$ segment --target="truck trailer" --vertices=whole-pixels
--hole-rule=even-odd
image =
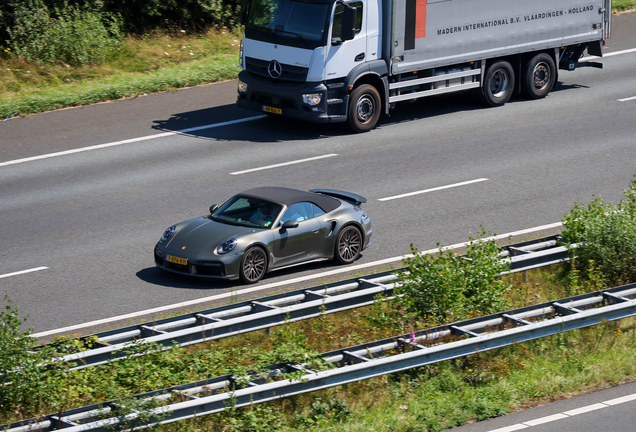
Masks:
[[[487,107],[503,106],[513,94],[520,93],[531,99],[544,98],[556,84],[559,70],[572,71],[582,66],[602,67],[602,63],[580,61],[584,54],[601,57],[605,40],[610,37],[611,0],[267,0],[244,0],[240,19],[245,28],[240,48],[241,71],[238,77],[238,107],[312,122],[327,123],[347,122],[354,132],[364,132],[373,129],[382,113],[386,114],[400,102],[449,93],[470,91],[479,92]]]

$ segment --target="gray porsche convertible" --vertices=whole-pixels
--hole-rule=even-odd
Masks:
[[[309,192],[281,187],[260,187],[239,193],[220,206],[211,205],[209,215],[182,222],[167,228],[154,249],[154,259],[158,268],[177,273],[200,277],[232,280],[239,279],[246,283],[256,283],[269,271],[311,261],[332,259],[341,264],[353,263],[370,243],[372,234],[370,218],[360,206],[367,200],[357,194],[327,189],[316,189]]]

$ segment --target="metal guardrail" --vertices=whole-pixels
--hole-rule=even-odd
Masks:
[[[268,369],[268,380],[226,375],[198,382],[151,392],[136,396],[140,400],[152,398],[165,401],[167,405],[152,410],[152,414],[161,415],[161,421],[153,417],[142,425],[163,424],[223,411],[228,406],[241,407],[328,388],[489,350],[636,315],[636,283],[624,286],[571,297],[423,330],[321,354],[322,359],[333,364],[333,369],[316,372],[309,370],[306,365],[290,364],[271,365]],[[105,431],[122,421],[117,415],[119,401],[111,401],[43,417],[1,426],[6,432],[47,431],[63,428],[69,432],[93,430]],[[285,379],[284,374],[299,371],[305,372],[301,379]],[[139,412],[127,415],[128,420],[135,418]]]
[[[323,285],[211,309],[97,334],[80,338],[83,342],[90,338],[97,339],[98,348],[62,356],[58,360],[76,364],[71,371],[127,357],[126,347],[133,341],[154,343],[167,349],[176,345],[183,346],[214,340],[283,324],[287,321],[292,322],[373,304],[378,294],[391,299],[397,278],[395,269],[367,277],[352,279],[333,284]],[[558,245],[556,235],[503,247],[499,256],[510,263],[510,273],[527,270],[568,260],[567,248]]]

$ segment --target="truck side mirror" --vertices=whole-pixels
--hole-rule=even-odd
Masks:
[[[342,23],[341,38],[343,42],[354,39],[356,30],[355,28],[356,24],[357,12],[357,8],[348,6],[344,8]]]
[[[242,6],[240,14],[240,20],[239,20],[241,25],[245,25],[247,21],[247,16],[248,4],[249,0],[243,0],[242,2]]]

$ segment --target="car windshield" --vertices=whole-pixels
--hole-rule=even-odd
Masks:
[[[217,222],[234,225],[257,228],[270,228],[280,213],[282,209],[281,205],[270,201],[254,197],[237,195],[228,201],[213,213],[211,219]]]
[[[331,8],[331,1],[327,1],[269,0],[251,0],[245,30],[247,38],[302,48],[313,49],[324,44],[327,27],[327,21]]]

